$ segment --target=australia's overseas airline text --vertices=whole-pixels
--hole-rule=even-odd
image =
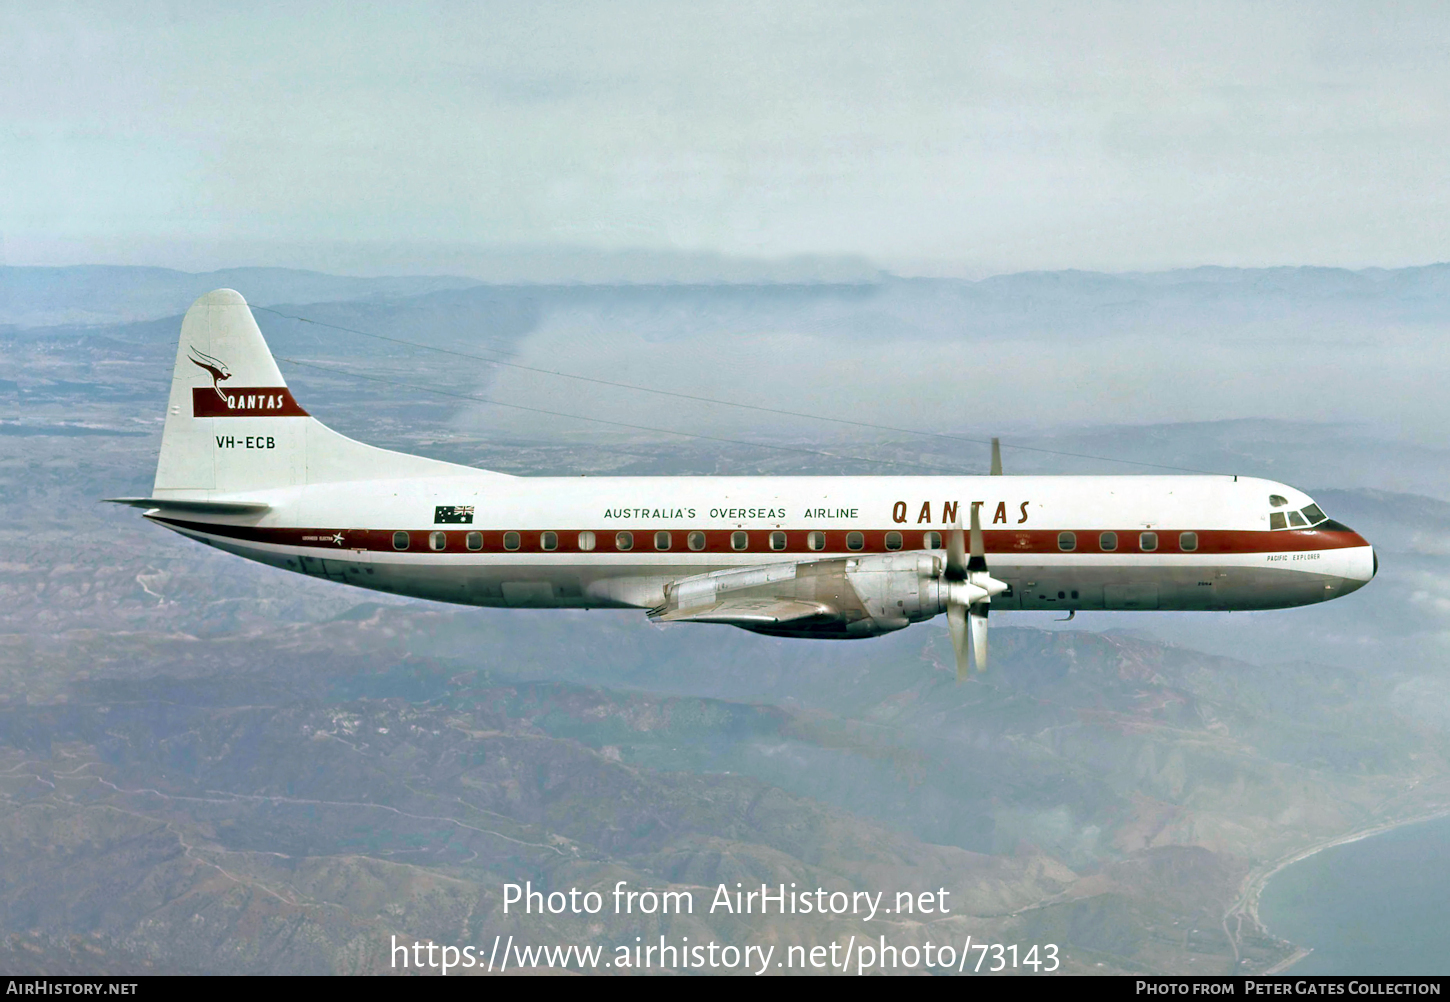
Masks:
[[[964,506],[960,501],[910,503],[898,500],[892,506],[890,516],[894,524],[932,524],[953,525],[962,517]],[[611,507],[604,510],[604,518],[617,520],[630,519],[654,520],[667,519],[696,519],[700,513],[698,508],[666,505],[637,507]],[[793,509],[783,505],[763,505],[744,507],[723,506],[708,508],[708,518],[732,521],[756,519],[781,520],[792,517]],[[1013,523],[1022,524],[1028,521],[1030,501],[1014,502],[1009,510],[1009,502],[971,501],[970,506],[984,511],[983,521],[989,524]],[[853,520],[861,517],[859,507],[819,507],[793,510],[801,520]],[[990,522],[985,516],[991,511]]]

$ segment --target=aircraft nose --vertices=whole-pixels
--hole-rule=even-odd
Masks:
[[[1340,566],[1342,585],[1341,594],[1347,594],[1361,588],[1374,578],[1378,571],[1378,556],[1373,547],[1366,542],[1365,545],[1353,548],[1346,553],[1344,562]]]

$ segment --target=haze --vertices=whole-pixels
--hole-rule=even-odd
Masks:
[[[310,3],[266,15],[250,4],[7,4],[0,15],[0,225],[8,265],[109,262],[203,268],[262,263],[369,273],[444,271],[518,280],[731,276],[733,259],[797,260],[798,273],[838,276],[870,261],[899,273],[970,275],[1068,267],[1116,270],[1201,265],[1410,265],[1442,260],[1449,223],[1444,135],[1450,134],[1450,10],[1439,4],[1040,4],[546,5],[469,3],[356,7]]]

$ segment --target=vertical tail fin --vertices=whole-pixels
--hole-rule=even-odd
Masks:
[[[222,288],[198,298],[183,319],[153,494],[157,497],[196,497],[325,482],[480,473],[471,468],[380,449],[348,439],[315,420],[295,401],[242,295]]]

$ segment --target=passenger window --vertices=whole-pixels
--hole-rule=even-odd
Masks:
[[[467,549],[471,551],[480,551],[483,547],[483,540],[482,533],[477,531],[472,531],[467,533],[465,540]]]
[[[444,532],[440,531],[435,531],[430,533],[429,540],[430,549],[438,552],[446,548],[446,536]]]
[[[1279,530],[1287,528],[1287,523],[1284,513],[1280,512],[1271,512],[1269,518],[1270,530]]]
[[[1100,534],[1099,543],[1100,550],[1107,552],[1116,551],[1118,543],[1116,532],[1104,532]]]
[[[807,544],[809,549],[815,551],[823,550],[825,546],[825,534],[820,531],[811,531],[807,537]]]
[[[689,549],[693,551],[699,551],[704,549],[706,544],[706,537],[704,532],[700,531],[691,531],[687,537],[687,544]]]
[[[1140,550],[1147,552],[1156,551],[1158,544],[1157,534],[1152,532],[1145,532],[1140,534]]]
[[[740,531],[732,532],[731,539],[731,545],[732,549],[739,551],[747,549],[748,543],[748,536],[746,532]]]
[[[786,533],[781,531],[775,531],[770,534],[770,548],[777,551],[784,550],[787,544],[787,540]]]
[[[861,551],[864,547],[864,535],[860,532],[849,532],[846,537],[846,541],[848,549],[854,551]]]
[[[595,534],[591,531],[581,531],[578,535],[578,549],[585,552],[595,550],[596,542]]]
[[[1186,552],[1192,552],[1197,550],[1198,546],[1198,541],[1196,533],[1192,532],[1182,532],[1179,536],[1179,546],[1181,551]]]
[[[634,543],[632,532],[622,531],[616,534],[616,546],[617,550],[624,551],[632,550]]]
[[[541,534],[541,549],[548,551],[555,551],[558,547],[558,538],[556,533],[551,531],[546,531]]]
[[[1287,513],[1288,522],[1291,527],[1301,527],[1307,524],[1300,512],[1292,510]]]
[[[1303,509],[1303,515],[1308,520],[1309,524],[1313,525],[1327,518],[1317,504],[1312,504]]]
[[[903,542],[901,533],[897,531],[889,531],[885,537],[885,546],[887,550],[901,550]]]
[[[942,537],[941,533],[934,531],[929,531],[924,533],[923,544],[926,549],[942,549]]]
[[[520,547],[520,533],[511,531],[505,533],[503,537],[503,544],[505,549],[511,551],[517,551]]]
[[[1060,532],[1058,538],[1058,546],[1060,551],[1070,551],[1075,550],[1076,544],[1075,533],[1071,532]]]
[[[666,551],[670,549],[672,541],[671,534],[666,531],[657,531],[654,535],[654,546],[657,551]]]
[[[1277,494],[1269,495],[1269,504],[1273,507],[1283,507],[1288,503],[1286,498]]]
[[[393,534],[393,545],[396,550],[407,550],[410,545],[410,538],[409,533],[402,531],[398,531]]]

